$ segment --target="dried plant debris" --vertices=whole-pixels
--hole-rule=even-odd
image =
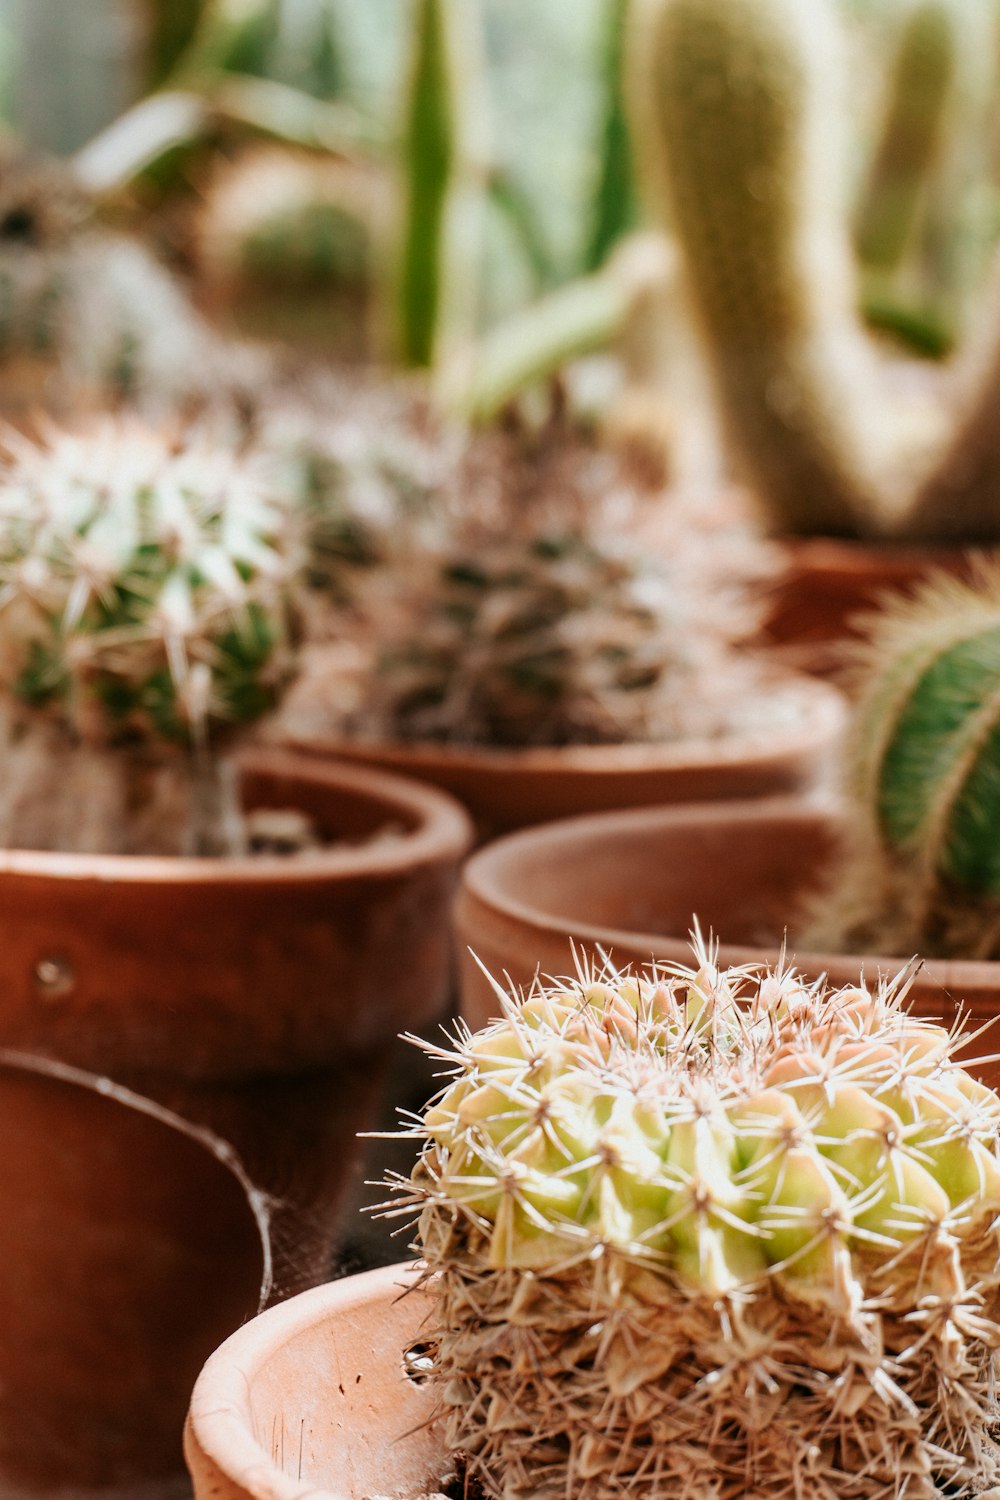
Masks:
[[[581,967],[576,979],[536,984],[521,1002],[501,994],[502,1019],[433,1053],[452,1078],[413,1129],[425,1145],[411,1180],[398,1183],[397,1215],[416,1214],[435,1312],[424,1331],[449,1447],[466,1452],[489,1497],[598,1500],[640,1495],[736,1500],[765,1495],[783,1500],[915,1500],[985,1492],[1000,1482],[998,1214],[1000,1210],[999,1098],[955,1060],[965,1038],[906,1011],[907,978],[837,989],[807,984],[788,966],[718,969],[702,944],[691,968],[672,965],[626,973]]]

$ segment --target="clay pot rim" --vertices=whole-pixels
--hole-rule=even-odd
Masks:
[[[762,725],[759,730],[661,742],[623,742],[618,744],[508,747],[465,745],[445,742],[311,737],[292,733],[281,741],[298,752],[361,761],[373,754],[383,764],[418,774],[423,767],[444,766],[452,770],[511,773],[520,770],[559,775],[569,770],[593,775],[618,776],[627,770],[665,768],[681,770],[711,762],[720,765],[736,765],[750,760],[759,765],[785,761],[790,755],[825,745],[846,723],[847,708],[840,692],[829,684],[793,670],[771,669],[754,685],[753,694],[765,694],[774,689],[796,688],[806,709],[800,722],[782,726],[779,733]]]
[[[284,1347],[317,1323],[350,1317],[360,1304],[398,1299],[415,1290],[424,1272],[423,1262],[400,1262],[324,1284],[265,1310],[233,1333],[207,1360],[193,1388],[185,1431],[185,1446],[193,1433],[204,1457],[223,1469],[227,1478],[273,1500],[331,1500],[337,1493],[279,1473],[265,1450],[253,1439],[249,1393],[255,1376],[277,1348]]]
[[[236,762],[248,771],[309,781],[385,803],[390,816],[394,809],[418,821],[395,839],[381,843],[335,846],[301,860],[278,855],[247,858],[75,853],[24,849],[0,849],[0,879],[7,876],[140,884],[203,886],[304,885],[356,880],[360,875],[383,876],[412,868],[416,864],[459,858],[472,846],[472,822],[458,801],[445,792],[391,771],[322,761],[291,748],[263,746],[242,751]]]
[[[586,814],[506,834],[469,857],[460,876],[458,928],[461,932],[461,902],[476,901],[500,915],[552,938],[568,937],[596,950],[603,949],[613,961],[615,945],[633,949],[648,945],[650,954],[669,945],[687,946],[683,935],[604,927],[547,913],[512,892],[504,874],[529,859],[540,846],[565,845],[570,856],[580,858],[580,848],[612,830],[647,832],[662,825],[749,824],[762,821],[796,823],[805,819],[835,828],[842,826],[837,802],[799,796],[668,805]],[[874,953],[838,953],[800,949],[790,944],[786,952],[790,963],[811,973],[826,973],[833,984],[856,982],[859,976],[893,976],[906,967],[907,958]],[[920,972],[943,989],[959,991],[966,997],[985,992],[996,994],[999,970],[997,961],[923,958]],[[778,943],[770,947],[726,943],[724,934],[710,934],[720,941],[720,962],[733,965],[773,962]],[[661,958],[661,965],[675,961]]]

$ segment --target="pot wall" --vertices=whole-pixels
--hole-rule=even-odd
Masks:
[[[833,764],[845,722],[844,700],[833,688],[793,674],[777,675],[770,688],[789,695],[800,705],[801,723],[764,728],[758,733],[660,745],[582,746],[512,750],[452,746],[385,744],[294,738],[294,747],[308,753],[410,775],[450,793],[466,806],[475,824],[479,843],[501,834],[551,820],[603,810],[716,799],[740,799],[806,790],[823,781]]]
[[[429,1301],[419,1292],[400,1293],[414,1281],[413,1269],[397,1265],[313,1290],[262,1315],[230,1338],[210,1359],[194,1387],[185,1436],[185,1451],[198,1500],[367,1500],[374,1495],[409,1500],[437,1489],[442,1475],[442,1450],[433,1428],[427,1425],[432,1413],[430,1396],[404,1373],[402,1351],[418,1339]]]
[[[516,985],[528,985],[536,971],[557,975],[572,972],[571,940],[592,952],[602,948],[618,964],[690,960],[689,934],[696,916],[703,932],[720,938],[720,963],[773,962],[805,896],[816,890],[837,846],[840,824],[837,815],[793,798],[755,803],[659,808],[582,818],[510,836],[474,856],[466,866],[456,910],[462,1013],[475,1030],[498,1012],[496,997],[468,949],[497,977],[507,972]],[[930,961],[923,965],[909,994],[916,1012],[951,1022],[965,1003],[972,1026],[994,1018],[1000,1010],[1000,964]],[[838,985],[900,970],[905,960],[871,955],[836,955],[798,951],[792,942],[788,954],[810,979],[826,973]],[[1000,1064],[987,1062],[974,1070],[993,1086],[1000,1086]]]

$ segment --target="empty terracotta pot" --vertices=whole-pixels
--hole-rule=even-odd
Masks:
[[[185,1436],[185,1451],[198,1500],[358,1500],[390,1495],[410,1500],[438,1489],[444,1471],[444,1452],[430,1420],[432,1402],[424,1387],[411,1379],[404,1366],[404,1350],[418,1342],[429,1299],[413,1288],[415,1268],[399,1266],[380,1269],[309,1291],[261,1315],[228,1339],[207,1363],[194,1388]]]
[[[508,836],[476,854],[465,867],[456,913],[463,1015],[475,1030],[498,1012],[496,996],[472,954],[494,975],[525,986],[537,971],[554,976],[573,972],[572,941],[588,952],[606,951],[617,964],[691,960],[689,934],[696,916],[703,932],[720,938],[720,964],[775,961],[786,930],[792,931],[804,897],[817,889],[837,847],[841,824],[837,812],[794,798],[646,809],[573,819]],[[997,1015],[1000,1010],[1000,963],[927,961],[909,994],[915,1011],[950,1022],[963,1006],[973,1026]],[[791,940],[787,949],[796,966],[812,979],[826,973],[838,984],[857,981],[860,972],[894,974],[904,960],[877,955],[845,955],[800,951]],[[977,1070],[994,1087],[1000,1085],[1000,1066],[989,1062]]]
[[[833,762],[845,724],[845,702],[833,688],[796,674],[776,675],[761,698],[772,692],[795,708],[792,719],[765,721],[753,732],[666,744],[505,749],[424,744],[373,744],[341,740],[327,741],[296,736],[293,742],[298,750],[413,775],[452,794],[464,804],[473,818],[479,840],[553,819],[596,811],[685,801],[756,797],[803,790],[822,780]]]
[[[311,856],[236,861],[87,856],[17,851],[0,852],[0,1064],[16,1160],[0,1174],[0,1284],[26,1287],[17,1315],[18,1336],[5,1336],[0,1354],[0,1494],[147,1484],[182,1472],[180,1432],[190,1387],[198,1368],[220,1337],[256,1308],[262,1269],[261,1242],[251,1209],[231,1170],[237,1164],[267,1215],[276,1295],[286,1295],[329,1276],[337,1219],[355,1158],[355,1134],[372,1121],[392,1037],[434,1019],[445,1003],[449,976],[448,915],[457,869],[471,836],[463,810],[436,790],[366,769],[327,765],[286,752],[265,751],[246,758],[242,783],[247,806],[299,807],[329,836],[345,840]],[[94,1276],[38,1275],[41,1265],[57,1266],[79,1237]],[[116,1088],[177,1115],[190,1133],[179,1132],[161,1115],[136,1112]],[[41,1349],[31,1355],[37,1378],[22,1367],[35,1328]],[[364,842],[389,826],[394,836]],[[221,1160],[205,1143],[221,1140]]]

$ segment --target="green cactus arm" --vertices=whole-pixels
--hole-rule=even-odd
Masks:
[[[959,54],[957,35],[962,21],[954,0],[915,0],[902,22],[889,88],[883,126],[857,212],[855,238],[862,265],[884,276],[898,267],[912,241],[933,172],[940,155],[942,136],[947,128]]]
[[[401,360],[412,366],[432,366],[448,349],[470,336],[475,326],[487,177],[483,19],[478,0],[415,0],[410,66],[402,139],[403,211],[398,268],[397,337]]]
[[[822,0],[645,0],[634,5],[628,55],[633,140],[650,208],[675,234],[734,452],[778,530],[870,535],[884,525],[879,421],[882,402],[869,349],[858,322],[854,261],[839,190],[838,101],[833,96],[837,36],[834,18]]]

